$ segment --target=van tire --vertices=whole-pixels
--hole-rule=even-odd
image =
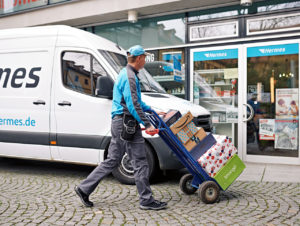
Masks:
[[[124,184],[130,185],[134,185],[135,183],[134,175],[132,166],[128,157],[127,153],[125,153],[120,164],[112,173],[115,178],[120,182]],[[149,179],[153,178],[157,170],[157,162],[154,154],[149,144],[145,143],[146,154],[148,162],[149,168]]]

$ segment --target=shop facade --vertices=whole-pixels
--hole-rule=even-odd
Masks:
[[[142,44],[151,54],[147,60],[146,68],[168,93],[187,99],[210,110],[213,128],[211,132],[227,135],[238,148],[239,155],[244,161],[253,162],[300,165],[299,139],[299,66],[300,24],[300,1],[265,1],[256,3],[249,7],[243,7],[239,5],[203,11],[196,11],[173,15],[143,19],[134,24],[123,22],[81,28],[107,38],[117,43],[125,49],[135,44]]]
[[[145,1],[132,0],[134,7],[117,0],[112,5],[110,1],[45,0],[9,1],[0,0],[0,29],[14,27],[53,24],[65,24],[83,29],[106,38],[126,49],[135,44],[142,44],[151,54],[147,59],[146,68],[168,93],[200,105],[211,111],[212,132],[227,135],[238,148],[238,154],[245,161],[253,162],[293,164],[300,165],[299,136],[299,61],[300,29],[300,1],[283,0],[253,1],[252,6],[240,6],[241,1],[232,0],[212,1],[213,2],[201,1],[157,0],[155,4]],[[140,13],[134,24],[127,21],[127,13],[131,9]]]

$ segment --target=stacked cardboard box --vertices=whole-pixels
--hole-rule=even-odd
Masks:
[[[206,137],[206,134],[203,128],[198,129],[192,120],[193,120],[193,116],[192,116],[191,112],[189,112],[183,116],[173,124],[170,128],[172,132],[176,135],[183,144],[188,151],[190,151],[202,140]]]
[[[182,116],[180,112],[176,110],[169,110],[163,118],[163,121],[167,124],[165,125],[170,126],[174,123]]]

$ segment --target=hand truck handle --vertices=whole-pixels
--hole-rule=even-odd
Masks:
[[[159,129],[154,129],[154,131],[147,131],[146,128],[141,128],[142,131],[145,130],[145,132],[149,135],[153,136],[159,133]]]

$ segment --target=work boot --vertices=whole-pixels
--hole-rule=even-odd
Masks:
[[[154,201],[148,204],[144,205],[140,205],[140,209],[145,210],[159,210],[167,208],[167,203],[165,202],[161,202],[157,200],[154,200]]]
[[[76,193],[80,198],[83,204],[87,207],[93,207],[93,201],[92,203],[89,199],[89,196],[84,193],[78,186],[77,187],[76,185],[74,189]]]

